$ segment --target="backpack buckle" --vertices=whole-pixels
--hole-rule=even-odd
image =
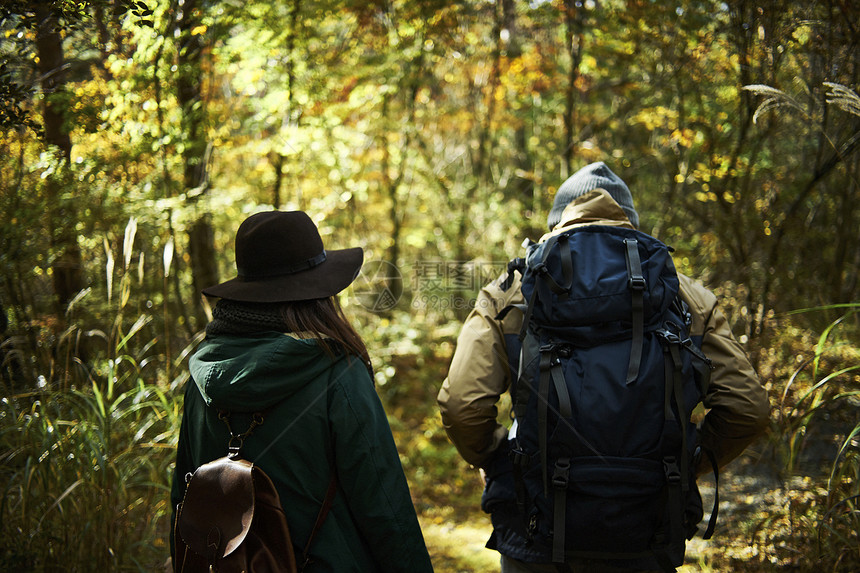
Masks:
[[[521,449],[513,449],[509,451],[509,457],[513,465],[520,468],[524,468],[527,467],[530,461],[530,456],[525,452]]]
[[[664,328],[657,331],[657,334],[660,336],[669,344],[682,345],[682,340],[679,335],[668,328],[669,324],[666,324]]]
[[[557,460],[552,478],[552,483],[555,488],[562,489],[566,489],[569,482],[569,475],[570,463],[568,459],[563,458],[558,460]]]
[[[539,351],[541,354],[553,352],[556,348],[556,344],[552,343],[548,343],[550,344],[545,344],[539,347]]]
[[[631,290],[640,291],[644,291],[647,285],[645,278],[640,275],[629,277],[628,282],[628,286]]]
[[[663,466],[667,481],[671,485],[679,485],[681,482],[681,473],[676,458],[671,456],[663,459]]]

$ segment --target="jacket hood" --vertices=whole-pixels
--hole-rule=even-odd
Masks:
[[[264,409],[285,399],[326,373],[333,363],[314,339],[298,339],[282,333],[270,332],[249,336],[220,335],[207,337],[189,361],[191,375],[207,405],[237,411],[248,411]]]
[[[566,206],[561,215],[560,221],[550,232],[541,238],[541,242],[551,236],[573,227],[589,225],[617,226],[626,228],[635,229],[622,207],[616,202],[605,189],[594,189],[578,197]]]

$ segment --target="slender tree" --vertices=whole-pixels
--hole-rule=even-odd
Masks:
[[[183,182],[187,199],[191,204],[204,205],[201,199],[209,191],[208,165],[211,149],[206,132],[206,102],[202,95],[205,27],[202,21],[202,4],[200,0],[185,0],[177,8],[176,25],[178,39],[177,54],[177,98],[182,111],[182,130],[184,138],[183,158],[184,166]],[[218,283],[219,276],[215,253],[214,230],[211,215],[202,206],[189,228],[189,251],[195,302],[199,318],[203,319],[201,300],[197,294],[202,288]]]
[[[52,252],[51,272],[54,291],[59,313],[64,312],[67,304],[83,286],[81,253],[76,234],[77,215],[75,203],[66,196],[74,180],[68,175],[72,145],[66,111],[70,101],[66,88],[66,63],[64,58],[62,33],[56,7],[54,2],[44,0],[34,3],[36,47],[41,88],[43,95],[42,117],[44,132],[44,142],[55,163],[55,168],[45,181],[47,201],[47,224]]]

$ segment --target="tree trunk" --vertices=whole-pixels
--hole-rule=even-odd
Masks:
[[[189,202],[197,202],[207,191],[208,184],[207,161],[207,143],[205,129],[205,108],[201,90],[203,79],[201,62],[203,54],[203,36],[200,32],[201,26],[201,10],[199,0],[186,0],[176,18],[179,32],[177,87],[177,97],[182,110],[182,125],[185,145],[183,153],[184,169],[183,183]],[[214,243],[214,231],[209,213],[203,212],[189,229],[189,251],[193,284],[195,291],[193,298],[199,320],[205,322],[206,318],[199,293],[200,289],[216,284],[219,276],[216,261]]]
[[[285,118],[284,122],[292,126],[298,127],[302,109],[295,105],[295,64],[297,60],[296,49],[296,42],[299,32],[301,5],[301,0],[293,0],[289,18],[289,26],[286,39],[287,67],[286,88],[287,93]],[[281,194],[284,176],[284,168],[289,158],[278,151],[274,151],[268,154],[275,172],[275,181],[272,194],[274,209],[280,209],[282,203]],[[296,203],[300,210],[302,202],[300,182],[295,183],[296,193]]]
[[[573,171],[573,161],[575,141],[575,120],[577,93],[577,80],[579,76],[579,68],[582,57],[582,45],[583,39],[581,29],[581,23],[582,19],[576,11],[585,9],[572,0],[565,0],[566,44],[566,50],[570,57],[570,67],[568,73],[568,81],[564,122],[565,130],[565,141],[563,170],[561,180],[566,179]]]
[[[48,226],[53,259],[51,266],[53,286],[59,313],[64,313],[68,303],[83,287],[81,253],[77,243],[76,228],[77,216],[74,203],[63,198],[63,191],[71,182],[68,172],[71,155],[71,141],[65,119],[65,70],[65,62],[58,20],[50,2],[40,1],[34,6],[37,19],[36,42],[43,95],[43,110],[44,140],[58,164],[54,172],[46,180]]]

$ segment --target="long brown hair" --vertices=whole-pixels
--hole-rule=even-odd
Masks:
[[[364,343],[360,336],[348,321],[336,296],[320,299],[283,303],[280,308],[280,313],[289,332],[298,333],[309,333],[317,338],[320,345],[327,354],[334,356],[337,349],[332,345],[332,341],[346,353],[358,356],[370,370],[371,366],[368,352]]]

